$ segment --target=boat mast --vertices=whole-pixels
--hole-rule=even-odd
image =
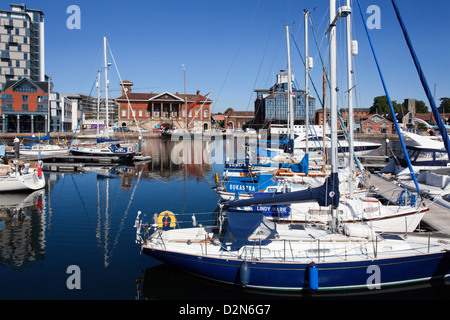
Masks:
[[[337,71],[336,66],[336,42],[336,10],[336,0],[330,0],[329,2],[330,6],[329,11],[330,24],[329,29],[330,53],[330,115],[331,121],[330,125],[331,133],[331,166],[332,164],[331,174],[334,178],[338,175],[337,148],[337,86],[336,75]],[[332,208],[332,216],[333,230],[337,229],[337,208]]]
[[[353,79],[352,50],[351,27],[351,15],[350,0],[346,0],[347,12],[346,20],[347,30],[347,69],[348,91],[348,121],[349,143],[349,182],[349,194],[350,198],[353,198],[353,186],[354,164],[354,123],[353,100],[353,95],[352,91],[353,87]]]
[[[104,58],[105,78],[105,96],[106,116],[106,132],[109,132],[109,114],[108,95],[108,91],[109,91],[108,87],[109,83],[108,78],[108,68],[107,57],[106,52],[107,40],[106,36],[103,37],[104,47]]]
[[[309,77],[310,59],[308,55],[308,21],[309,11],[305,10],[304,11],[304,21],[305,27],[304,34],[305,40],[304,38],[305,44],[305,136],[306,138],[305,143],[306,141],[305,148],[305,153],[308,154],[309,152],[308,140],[309,136],[309,105],[308,100],[309,90]]]
[[[289,146],[293,146],[292,145],[294,137],[293,125],[294,125],[293,105],[292,100],[292,78],[291,69],[290,52],[289,31],[289,26],[287,25],[284,27],[286,28],[287,46],[287,55],[288,77],[288,110],[289,118],[288,123],[290,124],[288,129],[289,137],[290,137]],[[290,151],[292,148],[290,147]]]
[[[185,107],[185,115],[186,129],[187,133],[189,132],[188,125],[188,107],[187,103],[186,86],[186,77],[185,66],[186,65],[182,64],[183,70],[184,85],[184,89]]]
[[[97,91],[98,95],[97,100],[97,137],[99,134],[99,121],[100,103],[100,98],[101,100],[100,91],[100,71],[98,71],[98,76],[96,86],[97,84]]]
[[[331,124],[330,122],[331,130],[331,157],[332,173],[337,173],[337,138],[337,90],[336,71],[337,73],[336,64],[336,36],[335,23],[336,9],[335,0],[330,0],[330,29],[329,33],[330,48],[330,116]]]

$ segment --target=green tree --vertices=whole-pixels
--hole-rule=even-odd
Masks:
[[[234,111],[233,108],[230,107],[226,109],[223,114],[225,114],[225,115],[230,112]]]
[[[443,113],[447,113],[447,115],[450,111],[450,98],[447,97],[443,97],[439,99],[441,102],[439,107],[438,108],[439,112]]]
[[[415,101],[416,113],[429,113],[428,107],[426,106],[425,102],[424,102],[420,100],[417,100]]]
[[[373,104],[370,108],[370,113],[373,114],[377,113],[378,114],[385,114],[390,113],[390,109],[387,97],[385,95],[383,96],[378,96],[374,98],[374,100]],[[401,111],[401,109],[402,105],[397,103],[395,100],[391,100],[391,102],[395,112],[397,112]]]

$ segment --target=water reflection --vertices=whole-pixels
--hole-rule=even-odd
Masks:
[[[45,220],[45,204],[44,189],[32,192],[0,193],[0,265],[10,265],[16,268],[23,268],[28,262],[44,259],[45,247],[45,230],[43,220]]]
[[[223,284],[198,277],[185,273],[166,264],[162,264],[141,271],[141,277],[136,279],[136,299],[141,300],[221,300],[225,299],[248,300],[304,300],[313,301],[338,299],[343,300],[402,300],[406,299],[431,300],[446,298],[450,297],[450,282],[440,279],[436,281],[384,288],[376,290],[366,290],[319,292],[313,294],[306,292],[278,292],[251,289],[233,285]]]
[[[194,203],[189,203],[190,198],[198,202],[201,198],[202,190],[210,191],[211,175],[211,165],[207,163],[193,164],[175,164],[170,157],[172,150],[177,143],[169,140],[149,139],[144,142],[142,151],[144,155],[151,155],[151,161],[140,162],[130,166],[85,166],[82,172],[45,172],[47,183],[44,189],[33,192],[12,192],[0,193],[0,266],[12,266],[13,269],[26,267],[30,262],[44,259],[49,244],[56,245],[62,252],[65,246],[72,246],[76,249],[81,244],[101,248],[104,268],[110,265],[113,254],[121,244],[120,237],[125,229],[130,230],[129,221],[134,221],[137,211],[141,210],[151,215],[167,207],[177,211],[194,212],[199,208]],[[134,241],[122,244],[136,249]],[[191,185],[198,189],[199,194],[192,196],[193,189]],[[214,210],[216,203],[212,202],[210,211]],[[90,240],[92,234],[96,237],[94,242]],[[55,232],[60,238],[51,237]]]

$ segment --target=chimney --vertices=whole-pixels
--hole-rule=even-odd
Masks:
[[[197,90],[196,94],[199,95],[200,95],[200,90]]]

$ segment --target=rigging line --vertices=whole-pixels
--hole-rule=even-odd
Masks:
[[[74,133],[72,137],[72,139],[69,145],[69,147],[71,146],[74,139],[78,130],[79,126],[83,116],[85,110],[91,96],[92,91],[96,83],[96,80],[94,80],[93,84],[90,91],[88,98],[84,107],[81,115],[76,128]]]
[[[251,18],[243,35],[236,51],[226,75],[218,94],[217,99],[216,97],[214,105],[211,109],[213,110],[217,104],[218,101],[224,86],[228,78],[234,63],[237,57],[244,40],[252,23],[255,16],[257,10],[260,4],[261,0],[258,0],[258,2],[252,14]]]
[[[395,115],[394,109],[387,89],[381,70],[372,42],[366,23],[359,0],[357,0],[361,18],[368,38],[369,42],[378,71],[382,84],[384,90],[389,103],[390,111],[391,109],[391,115]],[[407,152],[406,148],[401,132],[398,122],[395,116],[393,118],[395,126],[399,136],[403,152],[404,152],[410,172],[415,184],[418,193],[420,194],[420,188],[416,179],[409,156]]]
[[[247,111],[250,105],[251,99],[253,95],[257,80],[259,76],[262,66],[263,62],[265,58],[268,47],[272,33],[274,29],[275,24],[275,20],[274,20],[271,27],[267,41],[263,54],[263,56],[261,60],[253,87],[253,89],[248,102],[247,107]],[[280,9],[282,0],[280,0],[279,3],[276,14],[275,15],[275,19],[278,15],[279,9]]]
[[[118,242],[118,239],[123,229],[125,222],[126,219],[128,215],[129,209],[134,198],[134,196],[142,174],[144,166],[143,165],[139,173],[136,183],[134,187],[127,206],[123,216],[119,225],[119,229],[117,233],[114,241],[112,245],[110,253],[110,258],[112,255],[113,251],[116,247]]]
[[[91,71],[94,70],[97,72],[97,67],[100,63],[99,64],[100,58],[98,57],[100,57],[102,50],[102,46],[101,43],[98,47],[98,51],[96,59],[93,60],[92,65],[91,65],[86,73],[87,74],[91,74]],[[84,80],[82,84],[81,83],[77,92],[79,93],[83,92],[82,88],[83,88],[86,86],[87,82],[87,78],[84,78]]]
[[[343,121],[342,116],[339,110],[337,110],[339,121],[340,119],[341,126],[345,135],[348,141],[349,138],[348,133],[344,125]],[[328,76],[322,57],[320,53],[320,49],[318,48],[319,55],[322,65],[323,70],[325,71],[326,79],[327,83],[330,88],[330,84]],[[311,76],[309,76],[311,81],[311,83],[321,104],[323,109],[323,103],[318,93],[313,80],[312,80]],[[354,158],[357,165],[361,173],[363,172],[363,169],[361,164],[359,160],[355,154],[354,153]],[[311,19],[312,30],[313,28],[313,33],[316,45],[316,47],[318,46],[315,31],[312,20]],[[294,38],[294,43],[301,57],[304,64],[306,64],[305,63],[296,43]],[[327,117],[328,119],[328,115],[326,115]]]
[[[422,85],[427,97],[431,107],[433,116],[437,124],[442,137],[443,142],[449,158],[450,160],[450,140],[447,131],[437,108],[433,97],[430,90],[426,79],[416,54],[409,36],[407,32],[406,27],[402,19],[397,5],[394,0],[391,0],[393,6],[397,17],[400,24],[406,41],[417,71]]]
[[[112,52],[111,48],[109,44],[109,42],[107,39],[107,43],[111,56],[112,59],[121,84],[122,88],[123,89],[123,81],[122,79]],[[124,91],[125,95],[127,100],[128,106],[135,122],[136,126],[137,126],[139,131],[138,131],[140,134],[140,128],[135,116],[135,113],[131,107],[130,101],[129,100],[128,95],[126,90],[123,90]]]

